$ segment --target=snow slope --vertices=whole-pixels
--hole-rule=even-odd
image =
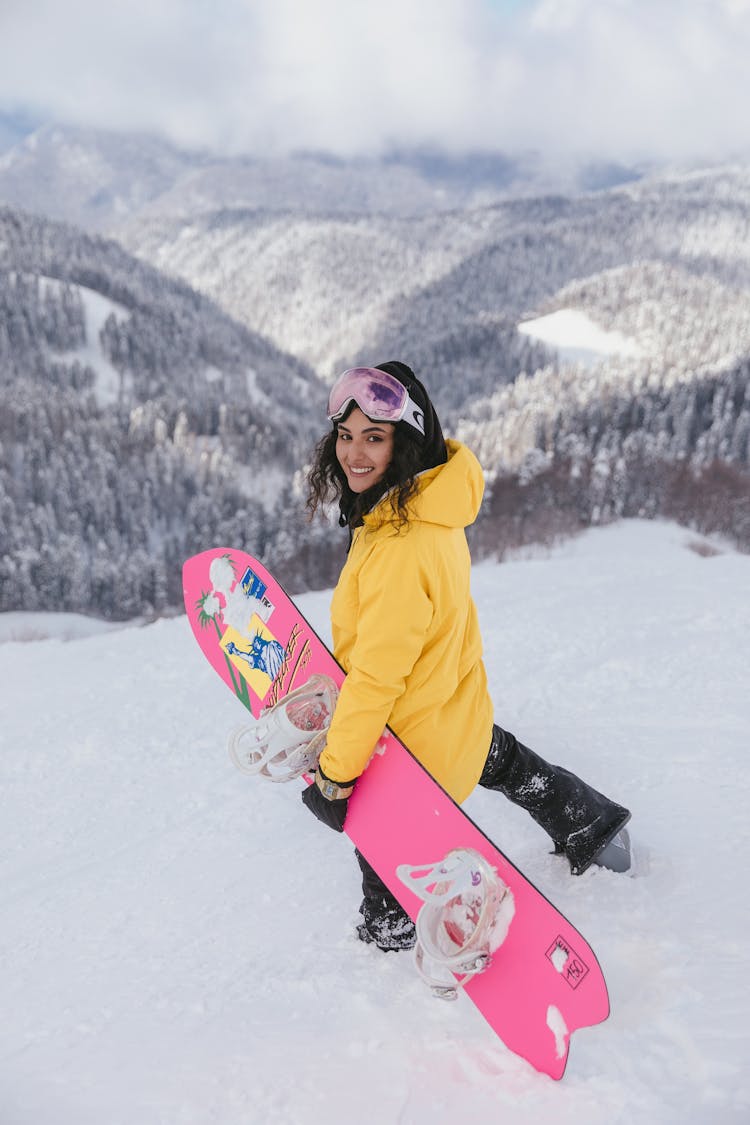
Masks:
[[[576,309],[563,308],[549,314],[519,323],[518,331],[557,350],[562,359],[589,365],[609,355],[639,356],[644,355],[643,349],[633,340],[626,337],[619,332],[604,330],[586,313]]]
[[[82,302],[86,342],[76,349],[56,354],[56,358],[68,364],[77,362],[93,371],[95,376],[94,391],[100,404],[107,405],[116,402],[121,389],[122,378],[118,371],[107,357],[101,344],[101,333],[108,318],[113,314],[117,321],[124,322],[130,318],[132,312],[121,304],[84,285],[74,284],[69,287],[78,291]],[[59,279],[42,275],[41,282],[44,290],[58,292],[65,287]]]
[[[476,567],[474,579],[497,718],[550,759],[561,761],[633,808],[633,835],[649,854],[645,872],[634,880],[595,869],[574,880],[531,820],[494,793],[474,793],[467,809],[591,941],[609,981],[613,1015],[604,1025],[575,1033],[566,1078],[556,1084],[507,1051],[464,996],[454,1005],[437,1002],[415,976],[409,955],[385,955],[353,939],[359,895],[351,844],[318,824],[300,805],[298,784],[269,787],[233,770],[225,749],[227,733],[245,714],[204,660],[182,618],[66,642],[58,638],[1,644],[0,991],[0,1120],[3,1125],[352,1125],[554,1122],[558,1125],[742,1123],[750,1119],[747,994],[749,917],[744,875],[750,840],[748,805],[750,558],[732,553],[698,554],[691,533],[671,525],[629,522],[590,532],[543,555]],[[301,599],[309,616],[324,630],[328,595],[311,593]]]

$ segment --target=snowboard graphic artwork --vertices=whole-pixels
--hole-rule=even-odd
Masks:
[[[345,831],[413,919],[424,902],[399,876],[399,871],[427,869],[456,849],[471,849],[479,853],[507,888],[512,907],[506,932],[487,969],[466,981],[463,990],[507,1047],[556,1080],[565,1072],[572,1032],[604,1022],[610,1012],[606,983],[594,952],[579,932],[470,819],[392,733],[387,729],[350,799]],[[190,558],[182,569],[185,604],[192,631],[209,662],[254,717],[317,673],[331,677],[339,687],[344,682],[343,670],[283,589],[257,560],[239,550],[216,548]]]
[[[222,646],[228,655],[247,664],[249,670],[261,672],[268,678],[269,682],[274,680],[283,665],[285,651],[282,645],[270,635],[265,635],[262,626],[258,624],[254,635],[249,642],[249,647],[243,648],[232,639],[222,640]],[[264,694],[262,688],[256,688],[256,694]],[[251,685],[253,682],[245,671]]]

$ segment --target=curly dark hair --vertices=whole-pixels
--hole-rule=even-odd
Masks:
[[[423,469],[423,455],[418,443],[411,439],[399,424],[394,427],[393,455],[385,474],[374,486],[359,494],[351,490],[336,455],[337,427],[329,432],[316,446],[312,468],[308,475],[308,494],[306,505],[312,519],[320,505],[338,500],[341,525],[354,529],[362,524],[364,515],[384,496],[388,494],[393,520],[398,529],[405,528],[409,521],[408,504],[418,490],[416,477]]]

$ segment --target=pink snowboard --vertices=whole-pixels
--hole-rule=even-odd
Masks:
[[[398,866],[438,863],[452,848],[469,847],[481,853],[513,892],[515,912],[505,939],[486,970],[467,982],[465,990],[506,1046],[529,1061],[537,1069],[559,1080],[565,1071],[571,1032],[604,1021],[610,1012],[606,984],[595,955],[582,936],[477,827],[390,731],[386,734],[350,798],[345,831],[414,919],[423,903],[395,874]],[[263,566],[246,553],[218,547],[187,560],[183,573],[185,605],[192,628],[209,662],[254,715],[306,681],[313,672],[328,674],[340,685],[344,678],[341,668],[286,593]]]

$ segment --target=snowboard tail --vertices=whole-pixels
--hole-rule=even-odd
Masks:
[[[386,729],[349,802],[345,832],[414,920],[423,901],[398,878],[398,867],[434,864],[455,848],[472,848],[487,860],[511,891],[516,909],[507,933],[489,968],[466,982],[464,990],[508,1048],[526,1059],[537,1069],[558,1080],[564,1074],[572,1032],[604,1021],[610,1012],[606,982],[594,953],[580,933],[495,845],[449,796],[390,730]],[[254,717],[316,673],[330,676],[340,688],[345,676],[342,669],[283,588],[259,562],[238,549],[216,548],[188,559],[183,572],[185,603],[191,627],[206,658]]]

